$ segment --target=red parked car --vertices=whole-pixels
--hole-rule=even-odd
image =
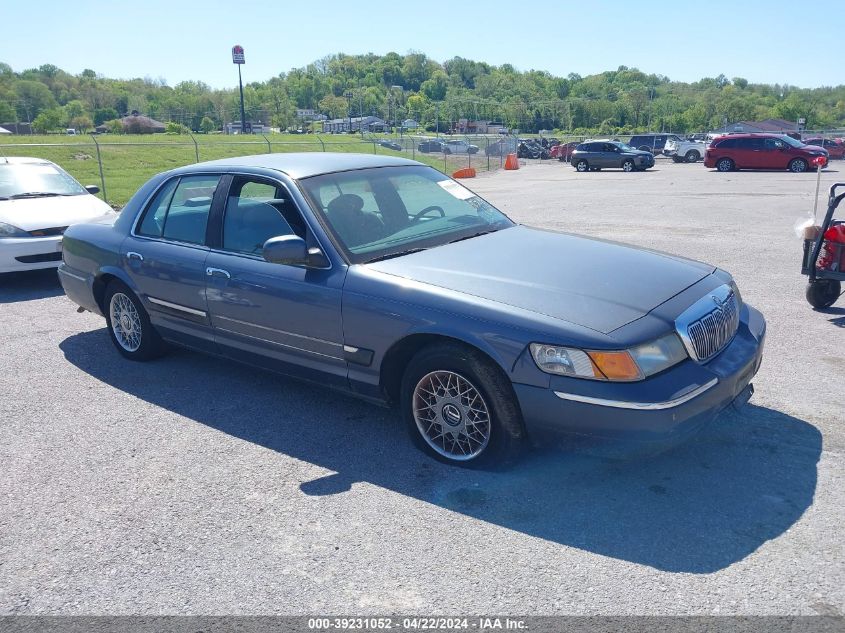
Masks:
[[[805,139],[802,141],[808,145],[812,145],[824,148],[828,153],[830,159],[845,159],[845,144],[839,140],[831,139],[825,139],[818,137]]]
[[[572,153],[579,144],[580,143],[577,141],[556,145],[550,149],[550,158],[556,158],[561,161],[569,161]]]
[[[815,167],[814,160],[821,157],[823,161],[822,167],[826,165],[828,160],[828,152],[821,147],[806,145],[802,142],[788,136],[779,134],[732,134],[716,138],[706,150],[704,164],[707,168],[715,168],[719,171],[725,172],[740,169],[785,169],[798,173],[807,171]]]

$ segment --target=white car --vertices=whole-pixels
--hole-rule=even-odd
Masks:
[[[62,257],[62,237],[65,230],[71,224],[90,221],[116,214],[110,206],[93,195],[100,190],[94,186],[84,187],[56,164],[43,159],[19,157],[0,157],[0,273],[59,267]]]
[[[474,154],[479,151],[479,147],[469,143],[465,140],[461,140],[448,140],[443,144],[447,151],[443,153],[460,154]]]

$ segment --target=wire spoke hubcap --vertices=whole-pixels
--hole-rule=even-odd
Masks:
[[[141,342],[141,334],[142,328],[139,314],[134,304],[126,294],[116,292],[112,297],[110,303],[110,318],[113,333],[119,345],[128,352],[134,352],[139,349]]]
[[[413,396],[413,414],[418,430],[429,446],[439,454],[453,460],[466,461],[479,455],[489,445],[491,422],[488,408],[477,388],[461,375],[448,371],[436,371],[423,376],[416,385]]]

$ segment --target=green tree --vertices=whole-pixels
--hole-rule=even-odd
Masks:
[[[73,118],[69,121],[69,127],[73,128],[82,132],[86,132],[92,129],[94,125],[91,119],[88,115],[84,114],[83,115],[77,116]]]
[[[214,121],[209,116],[204,116],[201,121],[200,128],[203,132],[207,134],[217,129],[217,127]]]
[[[4,101],[0,101],[0,123],[7,122],[14,122],[16,119],[15,111],[8,102]]]
[[[32,122],[33,129],[38,132],[43,133],[54,131],[64,126],[65,118],[64,112],[58,108],[42,111]]]

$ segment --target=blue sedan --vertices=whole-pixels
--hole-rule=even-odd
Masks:
[[[420,163],[395,157],[318,153],[253,156],[201,163],[160,174],[141,187],[118,217],[67,229],[59,275],[67,296],[83,309],[103,315],[117,352],[133,362],[154,359],[174,344],[310,380],[374,401],[397,405],[415,443],[438,459],[463,465],[494,465],[510,460],[529,439],[560,431],[662,443],[685,437],[731,404],[746,402],[762,358],[765,324],[762,314],[744,302],[730,274],[710,265],[624,245],[519,226],[463,185]]]

